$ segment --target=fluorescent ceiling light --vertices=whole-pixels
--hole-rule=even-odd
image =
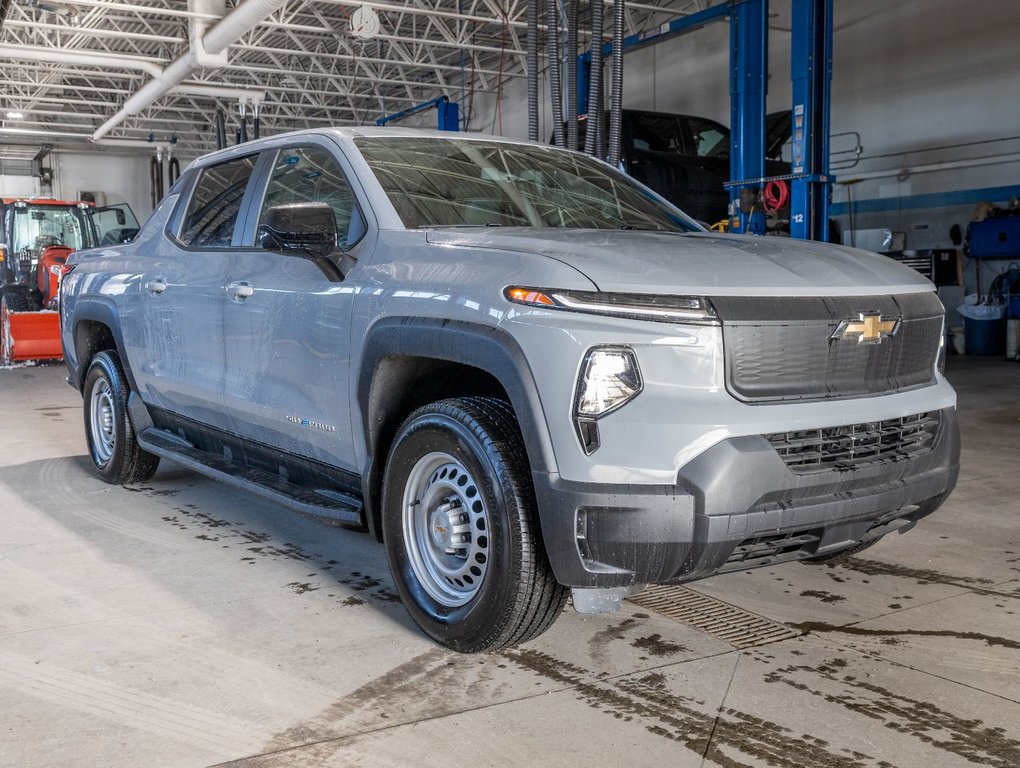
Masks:
[[[8,111],[6,114],[6,118],[14,120],[18,120],[23,119],[24,115],[21,111]]]

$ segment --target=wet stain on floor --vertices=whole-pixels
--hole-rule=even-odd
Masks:
[[[846,661],[833,660],[817,667],[789,666],[769,672],[764,679],[766,683],[784,684],[802,692],[839,705],[853,712],[883,723],[885,727],[915,737],[925,743],[979,765],[995,768],[1016,768],[1020,763],[1020,741],[1006,737],[1004,729],[983,727],[982,720],[961,718],[930,702],[916,700],[844,672]],[[836,690],[824,689],[817,684],[819,679],[836,684]]]
[[[163,521],[180,530],[196,529],[203,532],[195,534],[195,540],[219,544],[226,549],[242,546],[244,555],[238,559],[248,565],[257,565],[261,560],[281,558],[307,563],[315,569],[306,578],[320,581],[292,582],[284,586],[299,596],[330,587],[343,586],[361,594],[359,598],[348,595],[329,593],[328,597],[335,599],[338,605],[349,607],[362,605],[366,602],[377,604],[400,603],[400,596],[381,579],[355,570],[345,575],[332,570],[339,562],[310,552],[291,542],[273,543],[271,534],[250,529],[246,522],[234,522],[216,517],[200,511],[193,503],[173,508],[177,514],[162,516]],[[143,487],[138,490],[151,490]]]
[[[864,754],[849,755],[830,750],[827,741],[808,735],[799,735],[789,728],[756,715],[726,707],[717,713],[700,711],[696,700],[667,691],[661,674],[653,673],[637,678],[630,677],[612,681],[592,680],[588,671],[545,653],[531,650],[507,651],[504,656],[522,668],[564,685],[594,710],[618,720],[641,723],[649,733],[671,740],[725,768],[744,768],[748,765],[739,758],[745,756],[779,768],[861,768],[883,764]]]
[[[840,633],[861,636],[869,636],[887,638],[899,636],[936,637],[947,637],[964,640],[974,640],[983,641],[989,647],[1001,647],[1011,649],[1020,649],[1020,642],[1006,638],[987,635],[982,633],[950,630],[914,630],[868,629],[851,625],[835,625],[814,621],[808,622],[792,623],[788,625],[805,633]]]
[[[871,576],[894,576],[915,580],[920,585],[937,584],[956,586],[989,586],[995,583],[990,579],[979,577],[952,575],[933,570],[916,568],[853,557],[844,560],[837,564],[829,564],[828,568],[840,568]]]
[[[843,596],[834,594],[820,590],[805,590],[801,592],[799,596],[817,598],[822,602],[828,604],[842,602],[846,600],[847,598]]]
[[[631,646],[647,653],[651,656],[660,657],[667,657],[690,650],[682,645],[663,639],[660,634],[656,633],[649,636],[635,639],[631,644]]]

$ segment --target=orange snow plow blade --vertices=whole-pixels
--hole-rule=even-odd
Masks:
[[[2,330],[9,336],[4,341],[4,349],[8,352],[9,362],[56,359],[62,358],[59,319],[59,313],[55,311],[38,311],[34,312],[9,312],[9,325]]]

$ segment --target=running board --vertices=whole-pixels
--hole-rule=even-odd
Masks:
[[[148,428],[137,435],[137,442],[146,451],[171,460],[197,472],[273,501],[305,514],[347,526],[362,527],[362,501],[355,496],[333,489],[311,490],[288,482],[273,474],[261,470],[244,467],[233,461],[198,449],[175,435],[155,428]]]

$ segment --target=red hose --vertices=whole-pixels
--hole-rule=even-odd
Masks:
[[[774,180],[768,182],[764,188],[762,196],[763,206],[768,213],[774,213],[779,210],[786,207],[789,201],[789,188],[785,181],[779,180]]]

